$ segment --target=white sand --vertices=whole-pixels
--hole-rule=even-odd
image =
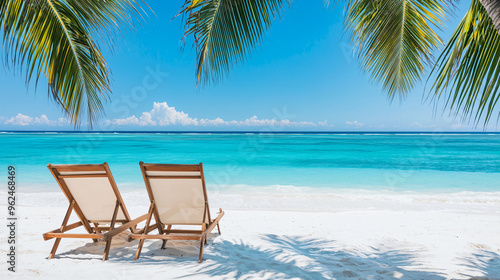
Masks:
[[[103,244],[85,240],[66,239],[61,242],[55,260],[46,260],[54,241],[43,241],[42,233],[59,227],[67,206],[67,201],[61,193],[20,194],[18,210],[18,272],[7,273],[6,261],[2,261],[0,279],[152,279],[411,279],[484,279],[500,279],[500,193],[429,194],[347,191],[331,193],[283,187],[275,188],[272,196],[264,195],[265,191],[250,195],[236,192],[214,191],[210,192],[211,208],[223,207],[226,213],[221,223],[222,235],[213,234],[205,251],[203,264],[197,264],[198,243],[168,241],[168,249],[160,250],[161,241],[146,241],[140,260],[132,261],[138,242],[126,243],[124,236],[118,236],[113,242],[109,261],[101,262]],[[145,192],[122,192],[130,213],[134,218],[146,212],[148,205]],[[1,226],[0,254],[6,259],[6,226]],[[0,217],[5,221],[6,199],[0,195]]]

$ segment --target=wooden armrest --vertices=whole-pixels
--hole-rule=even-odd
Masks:
[[[43,234],[43,237],[45,241],[53,238],[55,237],[50,237],[50,234],[56,233],[60,233],[65,232],[71,230],[80,226],[82,226],[82,222],[81,221],[65,226],[63,231],[62,232],[60,228]]]
[[[219,222],[220,220],[224,215],[224,210],[223,212],[221,208],[218,216],[214,219],[213,219],[212,223],[210,223],[206,230],[202,233],[202,236],[205,236],[209,234],[215,227]]]
[[[148,214],[145,214],[133,220],[121,225],[120,227],[115,228],[112,230],[104,234],[104,238],[106,242],[107,241],[112,238],[116,235],[124,231],[128,228],[131,228],[135,226],[139,223],[143,221],[147,218]]]

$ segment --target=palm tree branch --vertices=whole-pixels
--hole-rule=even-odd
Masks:
[[[473,0],[469,9],[440,55],[431,73],[431,78],[435,79],[429,92],[437,100],[446,95],[446,104],[456,115],[461,114],[464,120],[474,120],[476,126],[482,119],[485,127],[495,112],[495,107],[500,97],[500,36],[485,9],[478,0]]]
[[[184,37],[193,36],[197,51],[196,79],[198,84],[212,82],[216,82],[229,72],[233,65],[240,63],[248,56],[249,52],[262,38],[271,25],[271,17],[280,16],[284,8],[284,3],[290,4],[291,0],[250,0],[246,1],[232,0],[186,0],[179,14],[186,17],[186,27]]]
[[[432,51],[442,43],[434,28],[440,28],[447,15],[449,8],[448,2],[444,0],[350,0],[345,3],[346,19],[345,24],[364,70],[369,72],[375,81],[380,82],[392,99],[398,93],[403,96],[409,92],[424,73],[425,65],[432,61]]]
[[[85,80],[83,76],[83,69],[81,65],[80,58],[77,52],[76,51],[74,41],[70,35],[68,31],[68,28],[64,22],[61,18],[61,16],[57,10],[55,9],[53,4],[51,0],[44,0],[47,2],[55,16],[56,16],[66,36],[66,38],[70,46],[70,48],[73,53],[73,55],[79,69],[78,74],[80,77],[80,79]],[[87,92],[86,87],[86,81],[83,85],[83,88],[86,93]],[[63,62],[63,65],[66,60],[66,55]],[[65,110],[68,110],[68,107],[66,106]],[[57,93],[54,96],[58,97]]]
[[[73,123],[78,126],[81,122],[82,114],[86,112],[89,122],[89,126],[93,124],[98,116],[103,113],[103,103],[110,92],[110,85],[109,81],[110,73],[106,62],[94,37],[99,36],[100,32],[111,34],[118,30],[122,23],[126,26],[131,25],[133,20],[130,15],[136,13],[138,5],[135,0],[112,0],[108,1],[88,0],[12,0],[2,2],[0,8],[0,26],[3,30],[3,44],[5,48],[6,64],[22,68],[27,67],[26,84],[36,77],[36,84],[42,74],[46,75],[49,85],[49,91],[56,102],[60,104]]]

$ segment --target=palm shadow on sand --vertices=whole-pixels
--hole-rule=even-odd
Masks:
[[[469,274],[463,273],[464,278],[472,280],[486,279],[491,280],[500,280],[500,255],[496,252],[485,250],[477,250],[479,251],[469,256],[460,258],[458,260],[467,265],[468,271],[473,271],[477,274],[482,274],[482,277],[475,277]]]
[[[192,242],[171,243],[166,250],[160,250],[161,241],[146,243],[140,259],[136,261],[132,261],[134,250],[121,249],[129,251],[118,254],[124,257],[117,258],[115,254],[109,261],[133,263],[156,266],[168,262],[177,267],[185,268],[189,273],[179,278],[202,277],[218,277],[230,279],[264,278],[269,279],[287,279],[291,278],[310,279],[413,279],[439,280],[446,279],[442,273],[409,270],[403,267],[423,265],[416,262],[412,253],[377,248],[373,248],[371,255],[360,255],[339,250],[334,250],[337,242],[333,241],[300,236],[280,236],[268,234],[260,236],[259,247],[240,241],[232,242],[228,240],[211,242],[206,248],[203,263],[197,264],[198,243]],[[211,240],[218,235],[213,234]]]
[[[114,242],[110,254],[109,262],[127,263],[136,268],[134,264],[150,266],[161,266],[167,263],[186,269],[187,274],[179,278],[202,277],[217,277],[231,279],[263,278],[272,279],[287,279],[291,278],[310,279],[413,279],[438,280],[447,279],[444,272],[438,271],[434,268],[426,268],[427,264],[418,262],[416,256],[418,252],[386,248],[388,246],[372,247],[369,254],[362,254],[336,249],[338,245],[334,240],[317,239],[303,236],[281,236],[269,234],[260,235],[259,246],[240,241],[216,240],[217,234],[211,234],[208,245],[205,249],[204,262],[197,264],[199,242],[185,241],[181,242],[169,241],[166,251],[160,249],[161,241],[146,242],[140,260],[132,261],[137,247],[137,241],[122,244]],[[484,277],[475,278],[471,275],[463,275],[463,279],[498,279],[500,256],[493,252],[485,252],[460,259],[461,263],[470,270],[475,270]],[[103,249],[103,244],[89,243],[84,246],[58,255],[59,258],[89,259],[99,259]]]
[[[270,234],[261,236],[263,240],[270,243],[272,249],[257,248],[248,244],[224,241],[213,247],[212,254],[207,258],[208,262],[197,269],[197,274],[186,275],[186,277],[202,274],[213,276],[227,275],[231,278],[240,279],[245,279],[249,276],[261,278],[276,279],[300,278],[305,279],[427,279],[446,279],[439,273],[406,270],[400,267],[415,265],[412,254],[399,252],[395,249],[383,252],[373,247],[374,252],[367,257],[334,249],[336,242],[299,236],[279,236]]]

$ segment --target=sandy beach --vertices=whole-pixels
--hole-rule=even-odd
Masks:
[[[141,257],[137,262],[133,260],[138,241],[126,242],[126,234],[114,238],[109,261],[101,262],[103,242],[67,239],[62,241],[55,259],[48,261],[47,256],[54,242],[42,240],[42,233],[59,227],[68,203],[62,193],[19,193],[18,222],[18,269],[16,273],[7,273],[5,261],[0,275],[2,279],[53,279],[57,278],[130,279],[134,278],[159,279],[413,279],[500,279],[500,193],[421,194],[411,193],[381,193],[348,191],[332,193],[302,193],[283,187],[281,193],[277,192],[272,195],[219,192],[211,192],[211,208],[223,207],[226,213],[221,223],[222,235],[213,233],[205,250],[203,263],[197,264],[198,243],[169,241],[167,250],[160,250],[161,241],[146,241]],[[131,191],[122,194],[132,216],[136,217],[148,210],[146,193]],[[0,253],[5,256],[7,252],[4,244],[1,248]],[[2,236],[6,236],[5,227],[2,227]],[[1,206],[5,206],[3,196]]]
[[[500,29],[500,1],[371,1],[193,0],[175,1],[153,0],[55,0],[47,1],[7,0],[0,3],[3,65],[0,110],[0,181],[0,280],[129,280],[155,279],[246,280],[302,279],[307,280],[500,280]]]

